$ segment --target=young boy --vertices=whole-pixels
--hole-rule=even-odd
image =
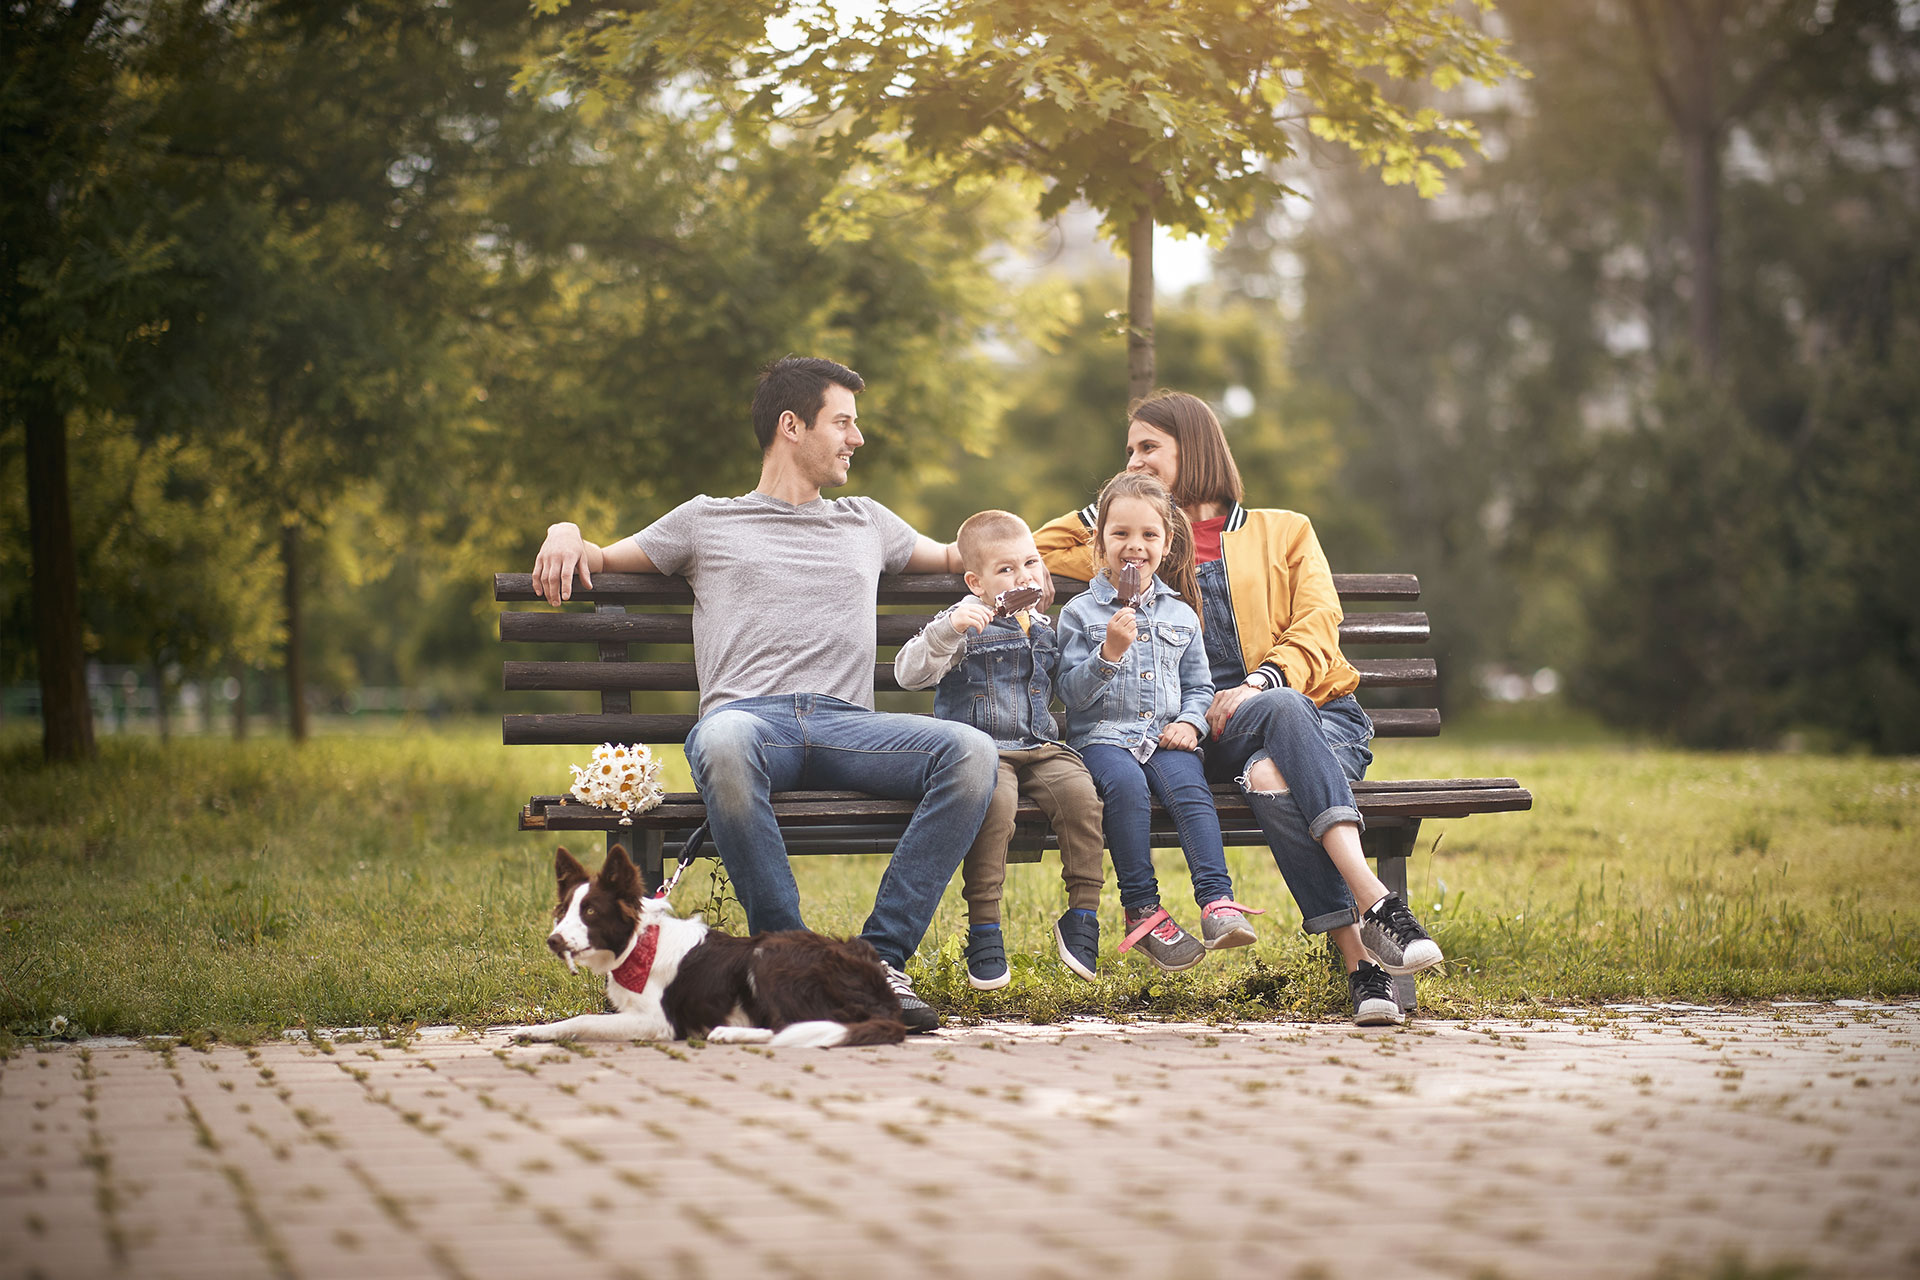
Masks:
[[[1102,803],[1083,761],[1059,739],[1049,706],[1059,658],[1058,638],[1039,603],[1048,574],[1026,523],[1011,513],[992,509],[970,517],[958,531],[957,544],[971,595],[945,610],[897,653],[894,674],[903,689],[936,688],[935,715],[987,732],[999,750],[999,777],[986,817],[962,865],[963,893],[969,911],[968,981],[982,991],[1003,986],[1011,979],[999,923],[1007,851],[1019,796],[1025,794],[1047,814],[1058,836],[1069,907],[1053,928],[1059,958],[1072,972],[1091,982],[1096,972],[1099,936],[1097,909],[1103,877]]]

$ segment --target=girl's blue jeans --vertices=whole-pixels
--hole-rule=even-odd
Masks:
[[[1080,750],[1102,799],[1106,839],[1113,863],[1122,906],[1131,910],[1159,903],[1159,893],[1151,856],[1151,803],[1156,797],[1173,818],[1188,863],[1196,902],[1202,906],[1234,893],[1226,865],[1221,827],[1200,756],[1196,752],[1160,748],[1144,764],[1125,748],[1109,745],[1090,745]]]
[[[1242,703],[1208,751],[1208,771],[1218,780],[1237,780],[1311,933],[1323,933],[1358,921],[1358,910],[1347,885],[1320,843],[1329,828],[1343,821],[1365,827],[1349,783],[1362,777],[1371,762],[1372,723],[1352,695],[1335,698],[1320,708],[1299,692],[1283,688],[1260,693]],[[1285,791],[1269,792],[1252,789],[1246,775],[1259,760],[1270,758],[1288,785]]]

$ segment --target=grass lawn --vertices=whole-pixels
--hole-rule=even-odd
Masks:
[[[513,814],[529,793],[563,790],[574,748],[501,748],[496,721],[407,733],[328,735],[297,751],[281,741],[106,739],[97,765],[45,769],[34,742],[13,732],[0,747],[0,1025],[13,1035],[98,1033],[255,1035],[294,1025],[531,1022],[600,1008],[602,981],[568,974],[543,948],[553,840],[516,832]],[[1804,755],[1714,755],[1625,746],[1582,734],[1578,746],[1470,728],[1435,741],[1381,743],[1374,777],[1515,775],[1537,795],[1534,811],[1427,824],[1410,871],[1415,905],[1451,958],[1446,975],[1421,983],[1426,1013],[1456,1017],[1609,1001],[1913,996],[1920,993],[1920,760]],[[967,989],[958,961],[965,918],[956,880],[914,964],[922,992],[950,1014],[1054,1019],[1070,1014],[1344,1018],[1347,998],[1318,945],[1298,934],[1299,918],[1265,850],[1230,851],[1239,899],[1268,909],[1259,946],[1216,956],[1186,975],[1160,976],[1134,958],[1113,959],[1120,911],[1109,880],[1101,982],[1087,985],[1052,959],[1048,929],[1064,902],[1054,863],[1011,869],[1005,915],[1016,975],[1009,988],[984,996]],[[881,871],[875,858],[816,858],[798,866],[809,922],[825,932],[856,932]],[[675,902],[739,927],[741,916],[703,862],[681,883]],[[1191,928],[1198,924],[1177,850],[1157,854],[1165,899]],[[573,842],[597,866],[597,835]],[[688,785],[677,755],[669,789]]]

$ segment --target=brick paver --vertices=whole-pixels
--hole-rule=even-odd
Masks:
[[[1920,1007],[1740,1010],[1609,1012],[1527,1022],[1420,1022],[1397,1032],[1317,1025],[1074,1024],[961,1028],[884,1049],[809,1051],[675,1045],[563,1049],[439,1031],[409,1041],[164,1049],[107,1041],[29,1049],[0,1064],[0,1276],[470,1277],[1003,1276],[1656,1276],[1802,1264],[1814,1275],[1920,1275]]]

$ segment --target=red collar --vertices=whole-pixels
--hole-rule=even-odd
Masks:
[[[611,981],[628,991],[639,993],[645,988],[656,956],[659,926],[650,925],[641,930],[635,943],[610,976]]]

